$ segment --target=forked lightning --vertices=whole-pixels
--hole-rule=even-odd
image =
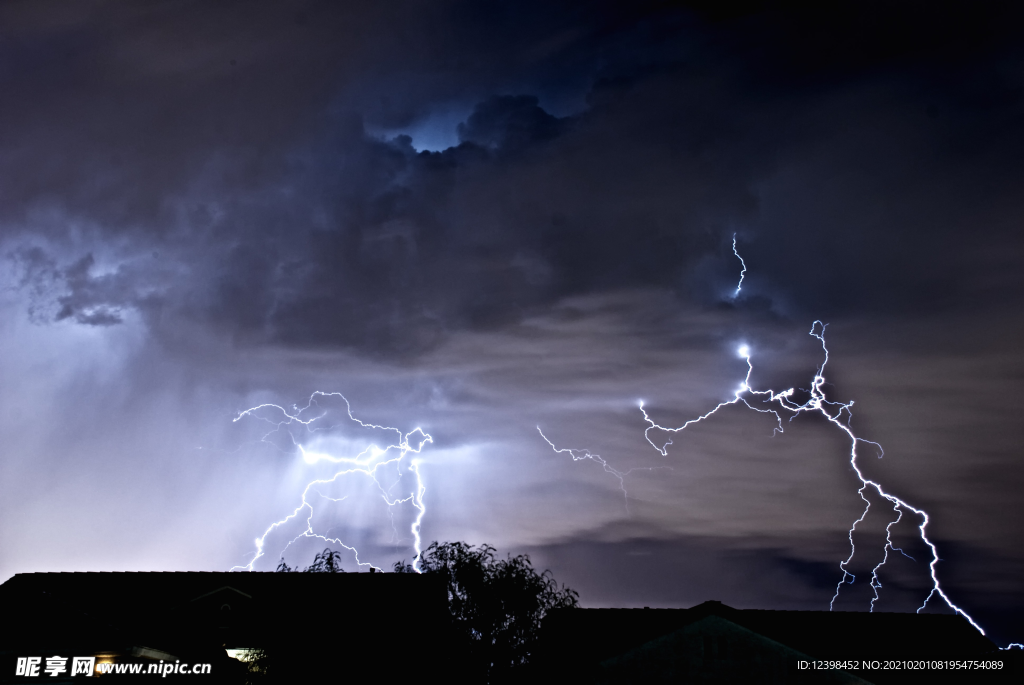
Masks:
[[[330,498],[319,493],[319,487],[333,483],[339,479],[354,474],[361,474],[372,479],[380,491],[380,495],[389,508],[408,503],[417,511],[410,529],[413,540],[414,555],[413,568],[420,573],[421,536],[420,529],[426,511],[423,500],[425,489],[419,468],[419,459],[411,459],[405,470],[414,476],[415,486],[407,496],[400,498],[392,497],[384,486],[378,479],[378,471],[385,466],[394,466],[401,474],[405,457],[410,453],[419,453],[425,444],[432,441],[431,436],[418,427],[404,434],[398,429],[364,422],[353,416],[350,403],[341,393],[327,393],[319,391],[313,393],[306,407],[289,412],[277,404],[262,404],[243,411],[234,419],[234,423],[248,416],[270,422],[275,427],[263,437],[263,441],[286,425],[298,424],[312,432],[314,423],[323,418],[323,414],[306,419],[302,414],[313,409],[317,398],[337,397],[344,401],[349,419],[363,428],[394,432],[398,440],[384,448],[372,443],[357,455],[338,457],[323,453],[306,450],[303,445],[296,443],[299,453],[308,465],[323,461],[349,465],[329,477],[310,481],[302,492],[301,503],[287,516],[269,525],[255,541],[256,553],[249,563],[231,569],[252,571],[255,563],[264,556],[267,536],[293,519],[298,519],[303,511],[307,511],[305,529],[286,544],[280,551],[281,556],[295,542],[302,538],[313,538],[341,546],[354,554],[358,566],[379,569],[371,563],[360,560],[358,550],[339,539],[316,532],[313,526],[314,504],[309,495],[315,494],[329,501],[338,501],[345,498]],[[267,411],[280,414],[283,418],[276,421],[261,416]]]

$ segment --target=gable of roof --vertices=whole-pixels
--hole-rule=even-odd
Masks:
[[[595,671],[595,683],[644,682],[756,683],[791,683],[800,681],[800,662],[810,662],[811,657],[736,624],[715,614],[709,614],[692,621],[684,627],[600,663]],[[814,674],[814,682],[838,685],[871,685],[868,681],[841,669]]]
[[[797,651],[819,659],[846,658],[853,653],[860,658],[947,658],[996,652],[997,647],[960,616],[953,614],[929,614],[805,611],[739,610],[715,601],[709,601],[688,609],[561,609],[550,612],[545,621],[545,632],[556,644],[545,645],[548,654],[571,653],[577,662],[598,663],[681,629],[708,616],[717,616]]]

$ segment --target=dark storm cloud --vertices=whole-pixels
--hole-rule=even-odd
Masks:
[[[31,287],[55,292],[54,318],[108,326],[135,308],[159,334],[188,325],[218,329],[240,342],[343,348],[401,356],[431,348],[455,330],[501,327],[567,296],[649,286],[712,306],[724,299],[736,277],[728,240],[734,232],[758,272],[737,304],[795,314],[940,309],[1000,300],[1021,284],[1012,263],[1021,254],[1014,228],[1024,216],[1020,192],[1024,101],[1012,39],[1016,16],[1003,8],[921,12],[917,6],[850,6],[826,13],[794,6],[731,5],[651,6],[444,3],[249,5],[186,5],[170,2],[141,6],[99,2],[53,13],[34,2],[9,6],[1,81],[9,103],[0,114],[5,184],[0,197],[8,243],[46,264]],[[438,153],[416,153],[409,138],[378,139],[365,131],[406,126],[453,102],[471,109],[458,131],[460,145]],[[95,267],[94,245],[117,245],[105,271]],[[30,247],[16,245],[26,231],[49,240]]]
[[[124,311],[145,306],[145,297],[137,291],[139,281],[146,281],[145,276],[120,266],[112,273],[95,275],[96,260],[91,252],[66,266],[59,265],[53,257],[39,247],[17,249],[9,255],[21,277],[20,282],[30,293],[29,317],[37,323],[72,319],[78,323],[96,326],[107,326],[122,323]]]
[[[492,98],[478,105],[465,123],[457,126],[459,140],[508,154],[541,141],[555,138],[562,132],[565,122],[544,111],[538,104],[538,98],[531,96],[506,96]]]

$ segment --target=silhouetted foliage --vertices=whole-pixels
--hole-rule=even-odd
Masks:
[[[266,677],[268,657],[266,651],[262,649],[247,649],[240,659],[246,667],[245,685],[260,685],[266,681]]]
[[[578,593],[564,586],[560,588],[549,570],[539,573],[533,568],[528,555],[509,556],[505,559],[496,559],[494,548],[486,544],[476,547],[460,542],[433,542],[420,557],[419,566],[423,573],[444,575],[448,585],[449,605],[456,629],[462,636],[470,660],[480,665],[489,681],[503,680],[509,676],[509,672],[526,664],[537,644],[543,617],[550,609],[578,606]],[[394,565],[394,572],[416,572],[412,565],[399,562]]]
[[[313,563],[302,571],[308,573],[346,573],[341,565],[340,559],[341,553],[327,548],[321,552],[316,554]],[[280,572],[298,572],[297,568],[291,567],[282,559],[275,571]]]

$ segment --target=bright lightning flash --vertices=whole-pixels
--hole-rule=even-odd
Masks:
[[[734,255],[738,258],[741,264],[741,271],[738,283],[735,291],[732,296],[732,300],[738,297],[741,291],[743,282],[747,268],[745,262],[737,250],[737,240],[736,233],[734,233],[732,239],[732,247]],[[746,356],[743,352],[740,356]]]
[[[410,528],[414,551],[413,568],[420,573],[421,536],[420,531],[426,510],[423,499],[425,489],[419,467],[422,460],[412,459],[407,466],[403,462],[409,453],[420,453],[426,443],[433,442],[431,436],[418,427],[404,434],[398,429],[364,422],[353,416],[350,403],[342,394],[317,391],[312,394],[306,407],[290,412],[275,404],[262,404],[242,412],[232,421],[236,422],[248,416],[271,423],[274,427],[262,440],[290,425],[299,425],[309,432],[326,429],[315,428],[314,424],[325,417],[325,411],[310,418],[303,418],[304,413],[315,411],[318,398],[340,398],[345,404],[348,419],[363,428],[395,433],[395,441],[385,447],[372,444],[356,455],[339,457],[329,454],[306,449],[302,444],[295,443],[304,462],[311,465],[323,461],[345,465],[331,476],[310,481],[302,492],[301,503],[287,516],[269,525],[255,541],[256,549],[255,556],[248,564],[230,569],[252,571],[255,563],[264,556],[267,536],[293,519],[299,520],[302,511],[307,511],[305,529],[286,544],[280,552],[280,556],[295,542],[303,538],[313,538],[339,545],[354,554],[358,566],[382,570],[372,564],[360,560],[358,550],[339,539],[316,532],[313,527],[314,501],[310,496],[315,494],[326,500],[336,502],[346,498],[330,498],[319,492],[319,488],[333,483],[346,476],[358,474],[368,477],[375,483],[390,513],[394,507],[407,503],[417,511]],[[403,469],[414,476],[415,486],[405,497],[394,497],[390,493],[401,480]],[[399,474],[398,480],[387,487],[379,480],[383,467],[393,467]],[[265,417],[267,412],[283,416],[275,421]]]
[[[654,422],[641,403],[641,411],[648,426],[644,433],[648,442],[663,455],[667,455],[667,448],[671,440],[660,446],[651,440],[650,431],[655,429],[669,433],[678,433],[692,425],[707,419],[726,406],[740,403],[753,410],[774,415],[778,424],[772,432],[783,432],[781,412],[789,415],[790,420],[800,413],[818,413],[846,434],[850,442],[850,464],[862,484],[857,493],[865,503],[864,511],[849,529],[851,554],[839,564],[843,574],[830,605],[831,609],[843,585],[853,583],[855,577],[847,569],[855,554],[853,535],[857,525],[864,521],[871,505],[864,492],[873,490],[892,505],[898,517],[885,528],[887,533],[883,559],[872,571],[871,583],[874,593],[870,608],[873,610],[881,584],[877,575],[888,559],[890,552],[904,552],[893,545],[891,535],[893,526],[900,522],[906,511],[918,517],[920,537],[931,553],[929,572],[932,583],[930,591],[917,611],[922,611],[933,597],[938,596],[952,609],[964,617],[984,636],[984,631],[964,610],[952,602],[940,585],[936,569],[939,558],[936,546],[927,536],[926,529],[930,520],[927,513],[886,491],[880,483],[865,476],[858,464],[858,446],[869,445],[876,449],[878,458],[885,456],[880,444],[856,436],[851,427],[853,401],[842,403],[828,400],[824,390],[825,380],[824,371],[830,357],[824,338],[826,324],[815,320],[809,333],[820,342],[824,353],[824,359],[812,380],[809,399],[800,405],[793,400],[794,388],[779,392],[768,390],[754,390],[749,383],[753,369],[749,347],[742,344],[737,353],[746,360],[748,370],[743,382],[734,394],[733,399],[721,403],[707,413],[676,428],[666,428]],[[751,402],[777,405],[779,410],[754,406]]]

